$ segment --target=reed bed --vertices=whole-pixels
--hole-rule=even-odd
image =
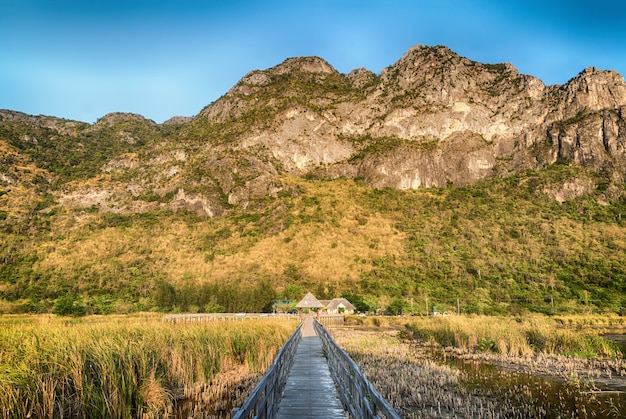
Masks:
[[[483,316],[352,318],[346,323],[356,325],[351,331],[336,329],[332,333],[360,365],[365,373],[384,396],[407,413],[407,417],[578,417],[617,418],[623,415],[626,399],[620,394],[609,389],[623,388],[626,383],[626,363],[618,346],[604,340],[600,335],[607,331],[622,328],[621,319],[596,316],[502,318]]]
[[[71,320],[49,317],[0,318],[0,418],[54,418],[67,417],[90,418],[151,418],[171,416],[184,411],[186,416],[203,409],[211,414],[229,408],[221,401],[250,388],[271,362],[281,346],[297,326],[297,321],[253,320],[243,322],[177,326],[164,323],[156,316],[136,316],[132,317],[90,318]]]
[[[432,316],[428,317],[372,318],[361,319],[353,318],[351,322],[366,324],[370,322],[374,326],[403,328],[402,335],[406,338],[447,348],[454,348],[462,352],[491,352],[511,356],[533,356],[538,354],[559,355],[586,358],[624,358],[618,346],[604,339],[600,335],[609,329],[623,327],[621,318],[594,316],[548,317],[538,315],[520,318],[485,316]]]
[[[432,360],[427,351],[405,340],[398,339],[397,332],[388,332],[359,330],[347,328],[333,328],[332,333],[334,338],[359,365],[362,371],[379,391],[394,407],[402,411],[405,418],[517,418],[544,417],[546,412],[539,406],[534,405],[526,396],[517,394],[514,389],[510,389],[506,397],[497,396],[462,385],[463,377],[459,370],[446,365],[441,365]]]
[[[444,348],[447,354],[457,357],[495,364],[506,369],[556,377],[563,380],[610,384],[616,382],[626,383],[626,362],[619,346],[604,339],[600,336],[609,322],[594,318],[580,317],[574,318],[569,327],[563,327],[565,323],[561,320],[538,316],[524,319],[503,318],[479,316],[473,317],[452,317],[425,318],[409,322],[401,334],[405,337],[422,343],[431,344]]]

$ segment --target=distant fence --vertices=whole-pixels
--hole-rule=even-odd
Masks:
[[[276,313],[199,313],[193,314],[187,313],[185,314],[171,314],[165,315],[163,319],[165,322],[176,323],[206,323],[224,321],[241,321],[253,319],[298,319],[298,314]]]
[[[299,319],[299,314],[277,313],[188,313],[184,314],[168,314],[163,317],[163,321],[171,323],[207,323],[223,321],[241,321],[255,319]],[[340,326],[344,324],[344,315],[320,314],[318,321],[326,326]]]
[[[262,379],[252,392],[246,402],[239,408],[233,409],[232,419],[243,419],[248,418],[252,415],[253,418],[262,419],[274,418],[286,384],[288,375],[292,366],[297,348],[301,338],[302,323],[280,350],[274,361]]]
[[[330,326],[342,326],[344,323],[344,316],[340,314],[339,315],[327,314],[321,314],[318,320],[320,323],[327,327]]]
[[[338,387],[338,392],[343,403],[347,408],[352,418],[375,418],[400,419],[401,417],[393,408],[377,391],[362,373],[357,365],[344,350],[339,347],[329,333],[319,322],[314,322],[315,329],[322,342],[332,377]]]

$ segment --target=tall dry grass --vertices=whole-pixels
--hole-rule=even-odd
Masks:
[[[546,412],[525,398],[510,394],[505,397],[495,397],[490,393],[471,388],[463,384],[464,376],[459,370],[445,365],[440,365],[431,359],[427,351],[405,340],[398,339],[396,331],[388,332],[342,328],[333,328],[332,333],[335,339],[359,365],[362,371],[386,400],[390,402],[394,408],[401,409],[404,418],[514,418],[543,417]]]
[[[491,352],[512,356],[530,356],[539,354],[571,356],[589,358],[620,358],[624,356],[617,346],[603,339],[600,335],[609,328],[622,326],[621,318],[614,316],[582,316],[552,317],[537,315],[523,317],[467,316],[442,316],[376,319],[365,319],[373,324],[404,326],[403,336],[418,341],[470,352]]]
[[[281,180],[286,184],[301,191],[301,196],[295,197],[286,204],[277,201],[258,214],[261,219],[249,222],[227,217],[217,219],[188,221],[181,216],[170,216],[168,221],[146,225],[135,219],[123,228],[76,228],[46,244],[47,250],[39,253],[38,270],[58,272],[77,271],[95,278],[119,278],[119,266],[133,266],[149,255],[158,272],[175,283],[185,278],[225,281],[234,278],[247,277],[246,271],[254,276],[265,275],[280,279],[287,265],[297,266],[302,276],[320,282],[332,277],[357,281],[359,272],[369,267],[363,262],[389,255],[400,255],[403,251],[403,236],[394,226],[395,222],[377,212],[372,212],[355,205],[344,197],[361,193],[352,182],[312,182],[290,177]],[[83,215],[90,224],[101,225],[103,214]],[[144,276],[149,279],[157,274],[142,266]],[[286,205],[294,206],[294,210],[286,210]],[[60,227],[59,231],[65,231],[68,227]]]
[[[622,382],[621,377],[626,377],[626,365],[622,359],[591,359],[542,355],[518,357],[501,355],[489,351],[449,357],[455,350],[438,351],[435,345],[415,344],[400,327],[407,319],[389,317],[384,319],[370,318],[352,318],[352,322],[363,321],[360,326],[337,327],[332,329],[333,338],[346,350],[377,389],[396,409],[401,409],[405,418],[527,418],[531,417],[622,418],[624,410],[624,400],[620,392],[601,393],[595,384]],[[472,340],[480,343],[479,335],[488,340],[494,337],[486,330],[497,323],[494,333],[501,333],[506,323],[498,324],[498,320],[480,317],[464,323],[476,329],[477,336],[472,336]],[[450,319],[424,319],[417,321],[420,327],[444,330],[440,335],[448,339],[454,338],[455,323]],[[516,323],[519,329],[527,326]],[[554,381],[544,377],[557,377]],[[543,321],[536,319],[536,326]]]
[[[245,322],[179,326],[163,323],[159,317],[136,316],[125,318],[87,318],[79,320],[62,320],[52,317],[0,318],[0,418],[51,418],[62,417],[97,418],[144,418],[161,417],[173,413],[179,400],[207,394],[206,388],[218,374],[226,374],[230,371],[260,373],[271,363],[278,350],[296,327],[296,321],[249,320]]]

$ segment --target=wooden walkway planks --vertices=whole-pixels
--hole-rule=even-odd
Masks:
[[[340,400],[334,383],[331,377],[327,361],[323,354],[321,341],[314,331],[312,318],[306,318],[302,330],[302,338],[298,346],[294,362],[288,377],[282,400],[279,405],[278,414],[279,419],[295,418],[299,419],[316,418],[346,418],[347,415]]]

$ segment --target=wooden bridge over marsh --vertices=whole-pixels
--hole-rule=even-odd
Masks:
[[[400,416],[374,388],[351,358],[337,345],[321,323],[311,318],[305,318],[303,322],[281,349],[275,360],[243,406],[233,412],[234,419],[254,418],[296,418],[300,419],[315,418],[400,418]]]

